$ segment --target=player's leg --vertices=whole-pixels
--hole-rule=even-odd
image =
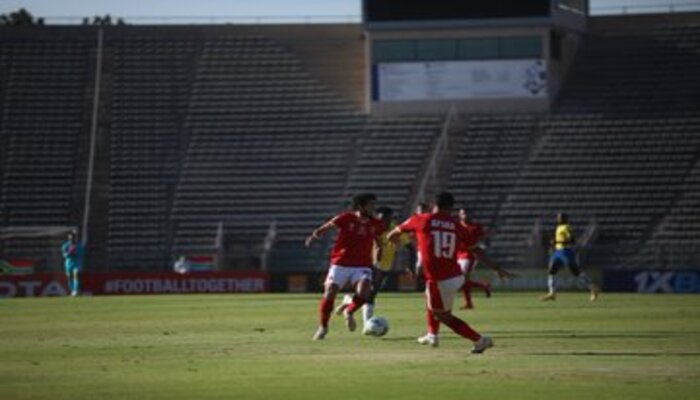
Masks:
[[[345,310],[350,303],[352,302],[353,294],[347,293],[343,296],[342,303],[338,305],[334,310],[334,314],[338,315],[338,316],[342,315]]]
[[[600,292],[599,288],[595,285],[590,277],[584,272],[580,268],[577,261],[573,250],[567,249],[567,255],[569,268],[571,272],[577,279],[577,283],[582,286],[586,288],[590,291],[590,301],[596,301],[599,296]]]
[[[319,326],[313,338],[315,340],[320,340],[324,339],[328,331],[328,325],[331,315],[335,298],[339,289],[337,285],[331,282],[327,282],[325,286],[323,295],[319,305]]]
[[[470,288],[477,287],[481,289],[485,292],[486,297],[491,297],[491,288],[489,283],[485,282],[479,281],[472,279],[473,272],[476,268],[476,267],[479,262],[476,258],[473,260],[469,260],[468,268],[467,273],[467,280]]]
[[[465,322],[459,318],[455,316],[449,311],[443,310],[438,311],[433,311],[435,316],[439,322],[444,324],[451,328],[454,332],[474,342],[478,341],[482,337],[479,333],[474,330]]]
[[[465,304],[460,308],[465,309],[474,309],[472,298],[472,289],[475,287],[482,289],[485,293],[487,297],[491,297],[491,288],[489,283],[472,279],[472,275],[479,260],[471,259],[466,259],[464,265],[466,265],[462,268],[465,278],[464,292]]]
[[[422,267],[422,259],[421,255],[419,251],[416,251],[416,260],[414,266],[414,276],[417,280],[420,275],[421,275]]]
[[[362,310],[363,322],[365,322],[371,318],[374,314],[374,309],[376,297],[380,289],[382,280],[384,275],[382,271],[376,268],[372,268],[372,279],[370,291],[366,303],[363,305]]]
[[[346,308],[343,313],[348,330],[353,331],[356,329],[356,323],[354,317],[354,312],[361,308],[366,302],[369,297],[371,291],[372,271],[370,268],[354,268],[350,279],[356,290],[351,303]]]
[[[425,293],[426,299],[426,312],[427,334],[418,338],[417,342],[422,345],[428,345],[432,347],[439,347],[439,329],[440,323],[433,311],[434,308],[439,309],[443,307],[439,289],[436,282],[428,280],[426,283]]]
[[[458,276],[458,277],[431,283],[429,294],[429,301],[428,305],[436,318],[440,323],[443,323],[462,336],[469,338],[473,341],[479,340],[481,336],[470,328],[466,331],[458,321],[462,321],[452,315],[451,311],[454,299],[457,292],[464,284],[464,276]]]
[[[548,293],[540,298],[543,301],[551,301],[556,300],[557,280],[556,276],[562,264],[562,261],[559,256],[559,252],[555,251],[550,258],[548,269]]]
[[[418,338],[417,342],[422,345],[428,345],[432,347],[439,347],[439,329],[440,323],[433,312],[433,311],[426,307],[426,319],[428,330],[427,334]]]
[[[376,297],[379,292],[383,287],[385,283],[387,278],[387,274],[383,271],[375,267],[372,271],[372,281],[370,293],[367,300],[365,305],[362,307],[363,315],[363,322],[368,321],[374,314],[374,310]]]
[[[68,291],[69,295],[72,295],[74,291],[73,286],[72,272],[72,268],[66,267],[65,270],[66,279]]]
[[[374,282],[377,278],[380,272],[382,272],[377,269],[372,269],[371,274],[372,280],[370,284],[370,291],[363,307],[363,317],[364,321],[370,318],[373,314],[373,309],[371,309],[369,317],[364,318],[366,311],[367,306],[370,304],[374,305],[374,298],[381,285]],[[357,281],[353,285],[354,292],[351,294],[349,293],[344,295],[343,300],[341,304],[335,308],[334,313],[337,315],[341,315],[345,312],[349,305],[353,303],[354,298],[357,294]]]
[[[462,292],[464,296],[464,303],[461,309],[472,309],[473,305],[471,293],[471,289],[472,287],[469,280],[470,274],[470,260],[466,259],[459,259],[458,263],[465,277],[465,283],[462,289]]]
[[[346,309],[344,313],[353,313],[364,305],[369,297],[371,292],[371,271],[368,267],[366,271],[362,271],[362,274],[360,278],[354,280],[353,285],[355,288],[355,293],[352,298],[351,302]]]
[[[480,353],[488,348],[493,346],[493,342],[491,338],[486,336],[482,336],[464,321],[453,315],[451,311],[454,298],[458,290],[463,286],[464,282],[463,276],[457,277],[438,282],[439,295],[441,299],[441,304],[432,304],[432,306],[441,306],[441,308],[433,308],[433,313],[438,320],[449,327],[457,334],[473,342],[474,346],[472,350],[473,353]]]
[[[340,287],[339,283],[343,278],[341,272],[337,266],[333,265],[329,270],[327,277],[324,284],[324,292],[319,305],[319,326],[313,338],[315,340],[320,340],[324,339],[328,331],[328,323],[332,313],[334,302]]]
[[[78,268],[74,268],[71,275],[72,284],[72,288],[71,295],[74,296],[78,296],[80,292],[79,270]]]

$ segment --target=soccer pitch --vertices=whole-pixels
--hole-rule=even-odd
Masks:
[[[425,331],[422,293],[379,295],[376,314],[389,318],[391,331],[381,340],[346,331],[340,317],[333,317],[326,341],[311,342],[316,325],[319,294],[205,295],[13,299],[0,301],[0,399],[101,399],[415,399],[696,399],[700,390],[700,295],[675,295],[604,294],[598,303],[591,304],[586,293],[562,293],[555,303],[540,303],[535,293],[495,293],[491,300],[475,294],[476,310],[455,312],[481,332],[493,336],[496,346],[480,356],[469,354],[470,344],[443,327],[439,349],[419,346],[415,339]]]

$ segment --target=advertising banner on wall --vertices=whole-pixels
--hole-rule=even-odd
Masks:
[[[615,271],[606,271],[604,275],[604,282],[603,289],[609,291],[648,293],[700,293],[700,270],[617,270]]]
[[[520,60],[443,61],[384,63],[377,64],[373,75],[374,85],[373,95],[375,101],[447,100],[505,98],[526,99],[543,98],[547,97],[547,74],[546,61],[539,59]]]
[[[214,293],[252,293],[268,291],[269,277],[265,272],[257,271],[231,271],[229,272],[196,272],[184,275],[175,273],[88,273],[81,275],[81,291],[87,295],[157,294]],[[0,276],[0,297],[31,297],[64,296],[68,294],[65,275],[60,274],[34,274],[19,276]]]
[[[30,260],[14,259],[8,260],[0,260],[0,275],[22,275],[33,274],[35,269],[34,262]]]
[[[496,277],[495,273],[485,267],[478,267],[473,274],[474,279],[491,282],[492,288],[497,291],[536,291],[547,292],[547,279],[548,275],[546,269],[515,269],[511,272],[517,273],[518,277],[514,279],[506,280],[501,280]],[[557,274],[557,286],[559,290],[566,291],[585,291],[587,290],[576,277],[565,270]],[[596,270],[586,271],[594,282],[600,282],[600,273]]]

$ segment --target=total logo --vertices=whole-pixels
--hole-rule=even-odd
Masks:
[[[63,284],[58,281],[54,280],[48,282],[44,282],[40,280],[27,280],[14,282],[10,281],[0,281],[0,298],[23,297],[37,297],[60,296],[66,296],[67,292]]]

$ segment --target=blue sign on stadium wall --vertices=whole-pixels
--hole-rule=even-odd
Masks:
[[[653,270],[634,270],[630,271],[605,271],[603,288],[607,291],[616,291],[646,293],[700,293],[700,271],[694,270],[675,270],[671,271],[667,270],[663,271]]]

